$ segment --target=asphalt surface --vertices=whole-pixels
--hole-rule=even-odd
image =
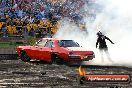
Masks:
[[[93,83],[79,84],[78,80],[77,79],[78,73],[77,68],[80,66],[70,66],[64,65],[48,64],[44,62],[40,61],[36,61],[24,62],[18,59],[11,58],[9,59],[0,59],[0,88],[21,88],[25,87],[23,88],[131,88],[132,86],[132,82],[128,83],[114,83],[116,84],[108,83]],[[87,72],[87,74],[130,74],[130,77],[132,74],[132,68],[127,67],[115,66],[102,66],[86,65],[88,66],[83,66]]]

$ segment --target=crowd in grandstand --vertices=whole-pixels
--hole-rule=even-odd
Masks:
[[[64,17],[67,17],[71,19],[76,23],[80,22],[81,19],[84,14],[80,10],[85,3],[90,0],[0,0],[0,35],[4,36],[2,37],[7,37],[10,35],[15,35],[34,36],[39,37],[48,36],[52,37],[51,36],[56,33],[60,23],[59,22],[60,19]]]

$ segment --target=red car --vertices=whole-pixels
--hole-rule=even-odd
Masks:
[[[17,52],[21,60],[26,62],[31,60],[32,59],[42,60],[45,61],[53,63],[53,62],[57,63],[68,62],[68,63],[70,62],[74,63],[75,62],[79,62],[92,60],[95,56],[93,51],[89,51],[82,47],[76,42],[72,40],[64,40],[53,38],[43,38],[39,40],[35,45],[31,46],[18,46],[17,48]]]

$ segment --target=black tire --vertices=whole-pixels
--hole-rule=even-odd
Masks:
[[[27,62],[31,60],[27,54],[25,53],[27,52],[22,51],[20,55],[20,59],[25,62]]]
[[[56,55],[57,54],[52,54],[51,63],[54,64],[62,65],[63,64],[63,60]]]
[[[73,62],[69,61],[66,61],[66,65],[70,67],[70,65],[71,67]]]
[[[62,59],[58,58],[57,57],[56,64],[61,65],[65,64],[64,63],[64,61]]]

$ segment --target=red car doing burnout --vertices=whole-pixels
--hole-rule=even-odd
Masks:
[[[32,59],[42,60],[45,61],[53,63],[61,63],[66,62],[70,63],[86,61],[92,60],[95,56],[93,51],[89,51],[82,47],[76,42],[72,40],[62,40],[54,38],[43,38],[39,40],[35,45],[31,46],[18,46],[17,48],[17,52],[21,60],[26,62],[31,60]]]

